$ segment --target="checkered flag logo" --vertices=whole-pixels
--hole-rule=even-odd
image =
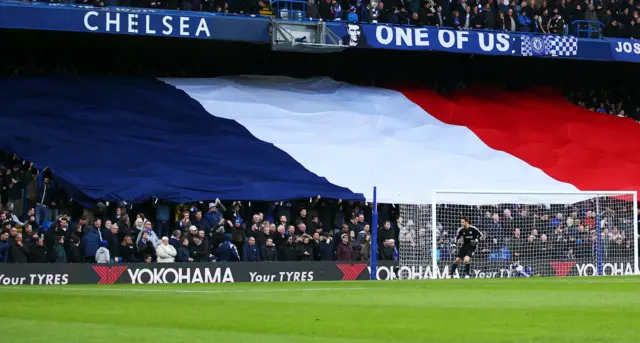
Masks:
[[[557,56],[576,56],[578,52],[578,40],[576,37],[568,36],[557,36],[553,35],[541,36],[535,36],[527,35],[521,37],[521,56],[542,56],[546,55]]]

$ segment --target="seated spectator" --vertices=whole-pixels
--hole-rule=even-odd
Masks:
[[[100,243],[100,247],[96,252],[95,258],[96,262],[97,263],[102,264],[106,264],[111,263],[111,257],[108,249],[107,248],[108,242],[104,240],[103,239]]]
[[[175,262],[175,258],[177,254],[177,252],[173,246],[169,244],[169,240],[167,237],[163,237],[160,245],[156,248],[157,262],[160,263],[171,263]]]
[[[247,244],[244,246],[243,253],[243,261],[246,262],[260,262],[260,254],[257,246],[256,245],[256,241],[254,237],[249,237]]]

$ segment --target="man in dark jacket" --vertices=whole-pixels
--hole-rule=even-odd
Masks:
[[[398,256],[398,252],[396,248],[395,247],[395,241],[392,239],[388,239],[386,240],[385,240],[383,245],[380,249],[380,260],[395,261],[397,261]]]
[[[118,239],[118,228],[117,224],[112,224],[108,231],[105,231],[103,238],[107,243],[107,248],[109,251],[110,257],[113,259],[117,257],[121,257],[119,250],[120,243]]]
[[[177,253],[176,258],[175,257],[176,262],[193,262],[193,258],[191,256],[191,252],[189,248],[189,240],[186,238],[184,238],[180,240],[181,244],[177,250],[176,249]]]
[[[28,263],[28,257],[30,252],[28,247],[22,242],[22,234],[18,233],[15,237],[15,241],[10,244],[9,249],[9,254],[8,261],[11,263]]]
[[[68,259],[67,260],[67,255],[65,250],[64,247],[65,238],[62,236],[58,236],[53,250],[54,255],[52,257],[52,262],[57,263],[67,263]]]
[[[29,260],[30,263],[50,263],[49,254],[49,249],[45,246],[42,238],[37,238],[35,245],[30,247]]]
[[[9,245],[8,240],[9,236],[9,232],[4,232],[0,234],[0,263],[8,263]]]
[[[295,253],[293,245],[293,237],[289,236],[283,245],[278,248],[278,261],[295,261],[296,259]]]
[[[395,229],[391,228],[391,226],[390,221],[385,221],[381,230],[379,230],[377,238],[378,238],[378,243],[381,247],[385,241],[389,239],[395,239],[397,234]]]
[[[43,181],[43,185],[39,188],[38,193],[36,200],[37,201],[36,208],[36,220],[38,223],[38,225],[42,225],[42,221],[49,221],[53,220],[53,210],[57,205],[56,192],[49,177],[44,176]]]
[[[194,260],[194,262],[208,262],[209,260],[210,250],[205,243],[199,236],[194,236],[191,245],[190,243],[191,256]]]
[[[82,239],[81,249],[84,253],[84,258],[86,263],[96,263],[95,258],[96,253],[100,246],[100,238],[97,229],[93,227],[88,227],[87,230]]]
[[[353,250],[351,245],[349,241],[349,235],[347,234],[342,234],[341,239],[342,240],[338,246],[336,250],[337,260],[340,261],[349,261],[353,260]]]
[[[240,261],[240,257],[236,246],[231,242],[232,238],[232,234],[224,234],[224,242],[219,245],[217,249],[216,254],[218,261],[229,262]]]
[[[178,230],[174,230],[171,237],[169,239],[169,244],[173,246],[177,252],[180,247],[181,243],[181,232]]]
[[[254,237],[249,237],[248,241],[243,250],[243,261],[246,262],[259,262],[261,261],[260,256],[260,254]]]
[[[277,251],[272,238],[268,238],[265,244],[261,249],[261,260],[264,261],[277,261]]]
[[[335,252],[333,239],[330,235],[329,233],[325,233],[319,244],[319,245],[321,260],[326,261],[333,261],[334,259],[334,252]]]

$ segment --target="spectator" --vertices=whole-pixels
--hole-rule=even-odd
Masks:
[[[278,249],[278,260],[281,261],[296,261],[296,258],[293,243],[293,235],[289,235],[287,239],[284,244],[280,247]]]
[[[22,165],[17,163],[13,165],[12,169],[7,169],[7,175],[5,184],[7,197],[7,208],[14,214],[22,215],[24,212],[24,188],[26,184],[26,176],[24,170],[21,169]]]
[[[45,176],[43,179],[43,183],[38,192],[36,208],[36,220],[39,226],[45,221],[51,221],[57,216],[56,209],[57,193],[54,186],[53,188],[50,178]]]
[[[558,12],[558,9],[555,9],[554,12],[553,16],[549,23],[549,30],[550,34],[561,35],[563,35],[564,31],[565,22]]]
[[[347,234],[342,234],[341,237],[341,242],[337,247],[337,252],[336,253],[338,262],[339,261],[352,261],[353,259],[353,250],[351,245],[349,241],[349,235]]]
[[[243,250],[243,261],[248,262],[260,262],[260,254],[257,246],[256,245],[256,241],[254,237],[250,237],[249,236],[248,241]]]
[[[95,257],[98,249],[99,249],[101,242],[100,238],[98,233],[94,227],[89,227],[84,235],[82,239],[82,249],[84,253],[85,263],[96,263]]]
[[[181,244],[181,232],[178,230],[174,230],[170,239],[169,240],[169,244],[171,244],[177,252]]]
[[[138,239],[139,241],[143,233],[146,233],[148,241],[152,244],[154,250],[154,252],[156,247],[160,244],[160,240],[156,235],[152,228],[153,226],[151,222],[149,221],[145,221],[144,223],[143,230],[138,235]],[[152,252],[150,255],[154,256],[153,255]]]
[[[12,263],[28,263],[28,257],[30,252],[28,247],[23,243],[22,238],[22,234],[17,233],[14,238],[14,242],[10,244],[9,249],[9,254],[8,261]]]
[[[219,199],[216,199],[214,203],[209,203],[208,207],[208,211],[205,215],[203,220],[203,224],[206,233],[210,233],[211,230],[215,227],[217,227],[220,220],[224,218],[224,214],[226,211],[226,209]]]
[[[310,241],[310,237],[307,235],[303,235],[305,236],[300,237],[300,240],[296,246],[296,255],[298,261],[309,261],[313,260],[313,247]]]
[[[66,252],[64,248],[65,238],[62,236],[58,236],[54,245],[53,250],[53,254],[52,259],[54,263],[67,263],[68,261]]]
[[[395,246],[395,241],[392,239],[388,239],[384,241],[383,245],[380,250],[380,260],[395,261],[397,261],[399,256],[397,248]]]
[[[310,20],[320,19],[319,9],[319,7],[315,0],[308,0],[308,4],[306,8],[306,17]]]
[[[507,31],[512,31],[510,32],[516,31],[517,27],[517,21],[514,15],[513,9],[509,8],[505,17],[504,18],[504,29]]]
[[[210,252],[210,248],[205,244],[199,236],[194,236],[191,244],[190,245],[191,255],[195,262],[208,262],[211,256]]]
[[[363,235],[361,251],[360,258],[360,260],[365,261],[370,261],[371,255],[371,248],[372,250],[371,243],[371,238],[370,234],[367,233]]]
[[[177,222],[178,227],[181,231],[185,231],[192,226],[193,226],[190,220],[190,211],[186,210],[182,212],[182,218]]]
[[[273,242],[273,238],[268,238],[266,241],[265,245],[261,248],[261,260],[264,261],[270,262],[277,261],[277,250]]]
[[[152,242],[150,241],[149,236],[149,232],[145,231],[143,231],[140,238],[137,243],[138,255],[140,258],[142,260],[146,258],[145,256],[149,256],[154,257],[155,253],[155,249]]]
[[[6,263],[8,262],[9,250],[9,243],[8,241],[9,237],[9,233],[7,232],[1,232],[0,235],[0,263]]]
[[[232,236],[231,234],[224,234],[224,242],[219,245],[216,252],[216,255],[219,261],[227,262],[240,261],[240,256],[238,252],[237,247],[231,242]]]
[[[124,237],[119,250],[123,260],[126,263],[131,263],[139,261],[137,258],[137,250],[130,235]]]
[[[80,249],[80,240],[76,236],[72,236],[69,241],[70,243],[68,246],[67,250],[65,250],[68,263],[83,263],[84,259]],[[64,248],[64,236],[62,242]],[[59,240],[60,236],[55,239]],[[56,259],[58,256],[56,253]],[[55,244],[54,247],[55,250]]]
[[[177,251],[177,253],[175,259],[176,262],[181,262],[185,263],[189,262],[193,262],[193,258],[191,256],[191,252],[189,248],[190,241],[186,238],[182,238],[180,241],[180,245]]]
[[[334,259],[334,252],[336,251],[333,243],[333,239],[330,234],[331,233],[324,233],[322,238],[319,244],[320,254],[320,259],[324,261],[333,261]]]
[[[173,246],[169,244],[169,240],[166,236],[161,239],[161,244],[156,248],[157,262],[160,263],[171,263],[175,262],[175,258],[177,254],[177,252]]]
[[[44,241],[42,238],[38,238],[35,242],[35,244],[31,245],[29,249],[29,263],[50,263],[49,253],[49,249],[44,245]]]
[[[118,228],[117,224],[111,224],[109,231],[105,231],[105,234],[102,236],[107,243],[107,248],[112,259],[116,259],[121,256],[119,251],[120,243],[118,239],[119,235]]]
[[[384,222],[382,230],[379,230],[378,235],[378,243],[380,246],[383,245],[383,242],[389,239],[395,239],[397,235],[396,230],[391,228],[391,224],[388,220]]]
[[[96,252],[95,259],[96,263],[103,264],[107,264],[111,262],[111,257],[108,249],[107,248],[108,242],[104,240],[103,239],[100,243],[100,247]]]

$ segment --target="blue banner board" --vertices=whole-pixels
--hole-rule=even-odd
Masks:
[[[99,33],[192,38],[269,43],[271,22],[269,18],[199,12],[173,11],[122,7],[98,8],[84,5],[12,2],[0,1],[0,28]],[[612,38],[596,39],[485,30],[454,30],[449,28],[405,26],[378,24],[352,24],[344,22],[329,22],[326,27],[341,39],[341,43],[352,47],[361,48],[451,52],[457,53],[512,56],[533,56],[549,58],[613,61],[640,62],[640,42],[628,39],[616,39]]]

